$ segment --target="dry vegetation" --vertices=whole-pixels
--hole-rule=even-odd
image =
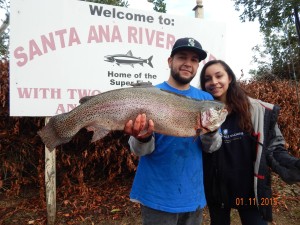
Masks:
[[[71,142],[57,148],[56,152],[57,174],[57,224],[140,224],[139,213],[139,206],[129,201],[128,195],[138,160],[128,149],[127,141],[128,137],[121,132],[115,132],[110,134],[101,141],[90,145],[91,134],[82,129]],[[44,118],[16,117],[9,117],[9,64],[5,61],[0,61],[0,101],[1,107],[0,118],[0,224],[46,224],[44,157],[44,146],[36,132],[44,126]],[[300,108],[297,96],[295,82],[274,80],[265,82],[251,82],[242,84],[252,96],[271,103],[278,104],[281,108],[279,120],[279,125],[287,142],[286,146],[289,152],[296,157],[300,157]],[[275,216],[279,214],[278,222],[287,220],[289,224],[299,224],[300,219],[299,200],[299,185],[286,185],[274,175],[274,195],[278,200],[278,205],[274,206]],[[206,210],[204,224],[208,224],[208,216]]]

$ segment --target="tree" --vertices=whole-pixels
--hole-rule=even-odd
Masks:
[[[128,7],[128,2],[123,0],[80,0],[83,1],[92,2],[102,4],[113,5],[115,6]]]
[[[10,12],[9,14],[10,6],[10,1],[0,0],[0,12],[4,14],[4,19],[1,19],[0,28],[0,60],[2,59],[6,59],[8,58],[8,54],[9,36],[9,18]]]
[[[165,13],[166,13],[167,9],[166,11],[166,3],[164,3],[164,0],[148,0],[148,2],[150,2],[154,4],[154,5],[153,9],[158,12]]]
[[[260,54],[260,56],[264,56],[266,58],[260,58],[254,57],[254,61],[258,62],[258,70],[250,72],[257,77],[262,77],[267,74],[280,78],[291,78],[291,77],[299,79],[300,77],[300,47],[295,24],[299,9],[299,0],[233,0],[237,11],[243,10],[240,16],[241,22],[258,20],[260,25],[260,30],[264,36],[264,46],[262,47],[256,46],[254,50]]]

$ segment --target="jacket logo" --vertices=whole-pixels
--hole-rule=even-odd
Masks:
[[[223,135],[227,135],[228,133],[228,129],[224,129],[223,131]]]

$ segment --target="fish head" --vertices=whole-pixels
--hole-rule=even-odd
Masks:
[[[105,56],[104,62],[105,61],[110,62],[114,62],[115,60],[114,56],[110,55],[109,55]]]
[[[201,124],[202,126],[210,131],[214,131],[218,129],[222,124],[225,120],[228,114],[228,112],[224,104],[220,104],[209,108],[204,111],[201,112]]]

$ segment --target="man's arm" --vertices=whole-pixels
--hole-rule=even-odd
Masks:
[[[124,128],[124,132],[130,135],[131,135],[128,142],[130,146],[131,151],[137,155],[137,156],[141,156],[149,154],[153,152],[154,151],[155,141],[153,135],[154,128],[154,124],[152,120],[149,120],[147,124],[147,119],[145,114],[142,114],[137,116],[137,118],[133,121],[134,120],[129,120],[126,124]],[[149,127],[146,129],[147,125]]]
[[[155,141],[153,136],[150,136],[150,137],[149,141],[145,142],[137,139],[135,137],[131,136],[128,141],[130,148],[131,152],[138,156],[143,156],[149,154],[153,152],[155,147]]]

